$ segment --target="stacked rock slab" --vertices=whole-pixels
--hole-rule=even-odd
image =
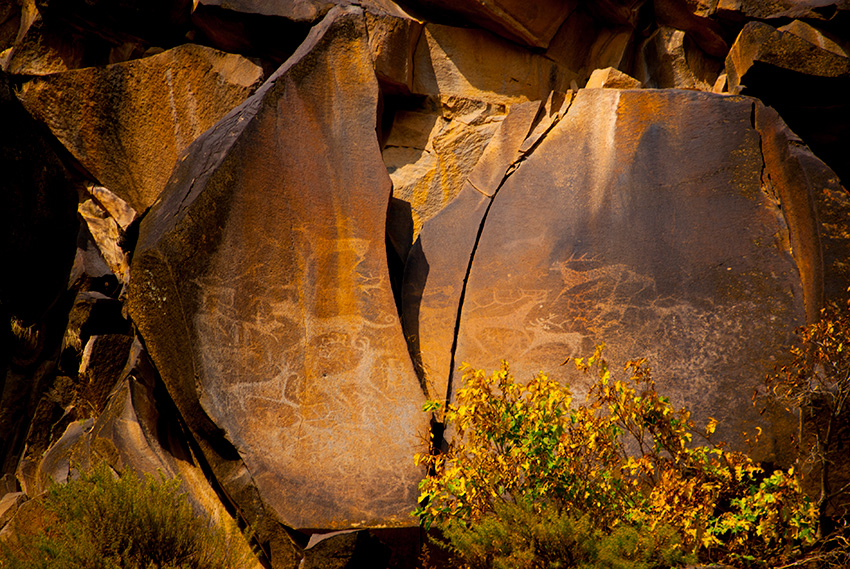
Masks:
[[[564,21],[575,9],[578,3],[576,0],[540,0],[532,3],[521,0],[463,0],[457,1],[435,0],[409,0],[403,3],[429,10],[437,10],[446,14],[455,15],[518,43],[539,48],[546,48]]]
[[[846,153],[850,138],[850,55],[821,33],[809,26],[807,30],[799,23],[778,30],[765,23],[754,21],[746,24],[733,45],[726,59],[726,70],[730,92],[755,96],[778,111],[791,128],[834,170],[846,185],[850,177]]]
[[[411,460],[428,425],[420,409],[424,396],[409,358],[389,283],[385,245],[385,219],[391,188],[375,134],[378,92],[366,37],[364,13],[354,7],[333,9],[299,49],[251,98],[197,140],[176,169],[160,201],[144,220],[131,271],[130,311],[174,400],[201,445],[220,484],[251,520],[270,519],[297,528],[342,528],[357,525],[408,525],[420,474]]]
[[[404,291],[416,301],[415,288],[422,287],[418,311],[419,338],[441,336],[427,348],[442,344],[443,354],[421,353],[422,361],[463,363],[494,370],[502,358],[510,358],[513,371],[523,381],[541,370],[570,383],[581,396],[585,380],[559,366],[567,356],[582,355],[603,341],[612,362],[648,356],[661,388],[677,405],[686,404],[702,420],[714,415],[725,428],[722,436],[742,447],[741,430],[752,430],[759,419],[749,397],[775,363],[780,347],[792,341],[794,327],[805,323],[819,297],[819,257],[804,252],[817,249],[817,232],[807,220],[814,219],[808,186],[798,184],[766,191],[759,133],[753,126],[759,103],[752,99],[681,91],[581,90],[564,116],[525,156],[509,177],[483,192],[494,196],[490,205],[468,196],[468,204],[453,204],[424,227],[410,259]],[[452,312],[445,305],[447,281],[459,292],[458,321],[437,331],[433,311]],[[467,235],[452,249],[446,249],[442,240],[448,226]],[[779,451],[769,439],[761,451],[766,458]],[[450,399],[459,382],[456,371],[446,387]],[[783,210],[792,204],[799,209],[792,214]],[[451,374],[443,363],[437,371]],[[453,341],[457,351],[447,353]]]
[[[185,45],[157,55],[128,62],[49,75],[27,82],[22,89],[21,98],[28,111],[46,124],[73,155],[101,183],[126,201],[139,213],[150,206],[162,190],[175,163],[192,141],[250,95],[260,82],[262,69],[243,57],[200,46]]]

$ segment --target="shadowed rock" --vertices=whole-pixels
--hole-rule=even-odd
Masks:
[[[850,142],[850,57],[825,37],[817,38],[816,30],[806,30],[808,38],[801,37],[801,26],[795,26],[786,31],[781,31],[761,22],[749,22],[742,30],[732,47],[726,61],[729,92],[755,96],[778,111],[784,120],[839,176],[846,183],[850,178],[846,150]]]
[[[333,9],[299,49],[251,98],[197,140],[175,171],[160,201],[143,221],[131,271],[130,311],[173,398],[211,463],[218,481],[249,519],[275,520],[293,527],[347,528],[354,524],[408,525],[420,474],[411,459],[428,427],[420,407],[424,399],[405,346],[390,286],[385,247],[385,221],[391,188],[375,134],[378,92],[361,9]]]
[[[431,13],[439,13],[444,17],[449,14],[489,30],[508,39],[531,47],[546,48],[566,18],[575,10],[578,3],[574,0],[540,0],[532,3],[522,0],[478,0],[474,1],[464,0],[455,1],[439,0],[408,0],[401,3],[417,7]]]

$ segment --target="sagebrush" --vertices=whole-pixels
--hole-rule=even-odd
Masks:
[[[40,532],[23,531],[0,551],[0,567],[18,569],[240,569],[249,565],[250,551],[232,520],[219,524],[194,512],[186,496],[179,492],[181,480],[137,474],[129,469],[117,477],[105,463],[65,484],[55,484],[41,497],[47,514]]]

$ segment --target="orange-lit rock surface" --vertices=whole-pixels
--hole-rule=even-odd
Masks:
[[[448,390],[458,389],[459,374],[450,370],[464,362],[491,369],[507,358],[519,378],[543,371],[569,382],[582,394],[582,380],[558,365],[567,357],[579,355],[604,341],[613,362],[647,355],[658,373],[660,388],[701,417],[716,416],[725,427],[723,435],[740,445],[740,432],[759,420],[748,398],[793,338],[793,329],[815,315],[820,301],[820,258],[809,185],[783,180],[777,166],[796,172],[797,165],[775,161],[752,122],[766,112],[756,100],[676,91],[581,90],[565,114],[503,181],[491,201],[467,193],[425,226],[410,258],[406,293],[422,284],[421,301],[414,302],[421,360],[429,383],[441,388],[449,372]],[[767,441],[763,453],[785,452],[780,441]]]
[[[356,524],[407,525],[420,474],[411,459],[428,424],[420,408],[425,398],[410,361],[390,288],[384,240],[385,218],[391,188],[375,134],[378,91],[365,34],[365,17],[359,9],[332,10],[306,43],[258,92],[195,143],[176,170],[160,202],[144,220],[132,267],[130,311],[175,402],[203,447],[225,491],[255,518],[271,518],[292,527],[346,528]],[[245,495],[258,494],[258,504],[244,503]]]
[[[36,498],[51,477],[60,480],[101,460],[116,468],[181,475],[199,514],[231,515],[256,530],[254,545],[266,567],[293,569],[373,555],[380,569],[416,567],[422,536],[411,515],[422,474],[412,459],[443,426],[420,408],[425,399],[452,400],[461,362],[492,369],[505,357],[520,380],[543,370],[571,384],[580,402],[586,380],[558,364],[605,341],[611,362],[646,356],[662,392],[696,410],[695,418],[717,417],[720,435],[742,450],[743,430],[765,429],[757,456],[785,468],[793,462],[788,415],[751,407],[753,391],[794,340],[793,328],[815,317],[824,302],[846,300],[850,283],[850,194],[846,191],[850,14],[845,0],[617,0],[524,2],[517,0],[198,0],[0,0],[0,392],[0,534],[7,535],[40,515]]]
[[[790,127],[832,168],[846,184],[850,174],[845,150],[850,144],[850,66],[850,56],[837,44],[810,26],[790,25],[783,31],[761,22],[749,22],[744,26],[726,58],[726,70],[730,92],[756,96],[779,111]]]

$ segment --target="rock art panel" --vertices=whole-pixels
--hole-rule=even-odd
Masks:
[[[818,235],[804,234],[811,229],[783,217],[779,198],[764,191],[759,133],[753,128],[755,100],[694,92],[593,89],[580,91],[564,117],[547,133],[495,195],[472,256],[460,316],[454,362],[495,369],[506,358],[517,376],[524,379],[541,370],[570,383],[580,398],[585,380],[559,365],[568,356],[581,355],[603,340],[613,363],[646,356],[657,373],[659,389],[671,394],[675,405],[687,404],[702,421],[709,415],[719,419],[726,439],[742,445],[741,432],[760,420],[749,399],[785,345],[793,340],[793,328],[806,322],[806,296],[799,272],[807,266],[794,260],[788,245],[788,225],[794,225],[802,240],[816,243]],[[767,458],[782,449],[769,439],[761,452]],[[807,187],[791,187],[788,191],[807,193]],[[429,309],[423,300],[420,315]]]
[[[449,386],[459,309],[463,301],[464,286],[468,275],[469,261],[475,250],[481,224],[486,217],[494,195],[522,158],[521,148],[535,131],[535,124],[547,124],[547,107],[538,101],[513,106],[502,123],[458,196],[436,216],[425,224],[412,249],[406,264],[402,292],[403,326],[419,375],[432,400],[445,398]]]
[[[201,445],[221,485],[250,519],[271,519],[295,528],[345,528],[354,525],[408,525],[420,474],[411,459],[428,427],[420,406],[425,398],[409,358],[390,287],[385,246],[385,222],[391,187],[376,137],[378,89],[367,42],[363,12],[358,8],[334,9],[312,32],[305,44],[248,100],[198,140],[177,167],[162,198],[143,221],[131,271],[130,311],[174,400]]]
[[[193,140],[251,94],[262,78],[262,69],[244,58],[197,45],[185,45],[150,57],[97,68],[89,68],[44,76],[28,82],[22,88],[21,99],[28,111],[47,125],[64,145],[97,180],[139,212],[146,210],[161,192],[176,161]]]

